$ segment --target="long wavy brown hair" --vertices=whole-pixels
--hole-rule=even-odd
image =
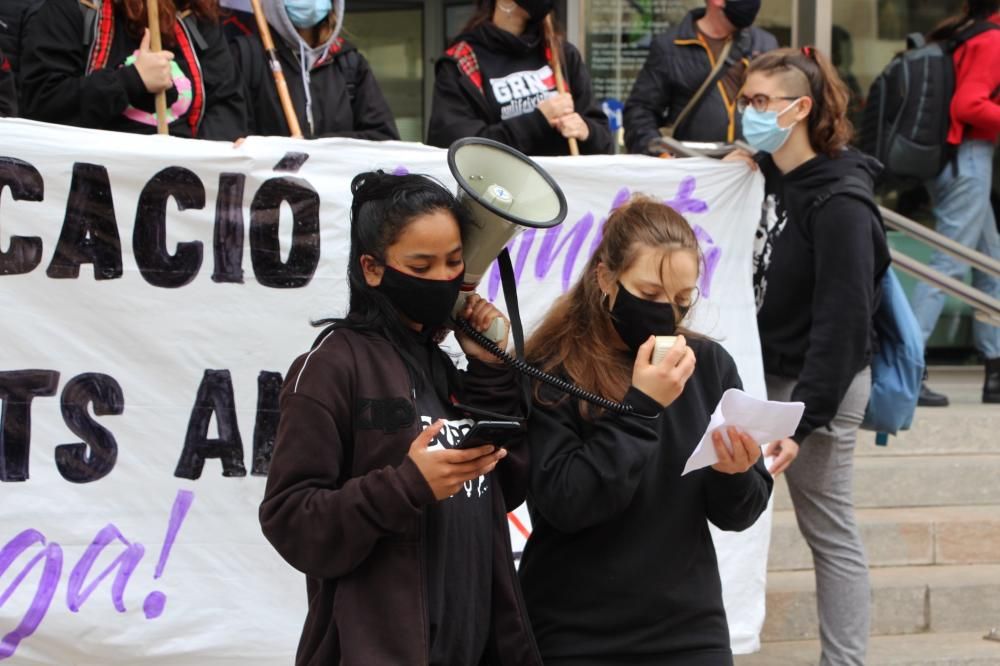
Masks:
[[[613,325],[607,303],[597,279],[598,265],[603,264],[614,282],[632,266],[643,247],[662,249],[664,262],[674,251],[690,251],[701,257],[696,235],[685,219],[672,208],[650,197],[639,194],[610,214],[603,231],[603,237],[581,276],[568,292],[558,299],[526,343],[526,361],[548,372],[561,375],[588,391],[621,402],[630,384],[634,355],[621,340]],[[599,408],[580,402],[582,418],[590,419],[599,412]],[[543,404],[552,404],[540,395],[541,384],[534,387],[534,398]],[[678,332],[688,336],[692,335],[688,329],[678,328]]]
[[[759,71],[770,76],[776,74],[790,75],[788,92],[795,92],[813,98],[813,108],[808,117],[808,131],[811,146],[816,152],[836,156],[852,139],[854,132],[853,126],[846,115],[851,94],[829,59],[822,53],[810,45],[798,49],[784,48],[767,52],[753,59],[747,71],[747,76]]]
[[[218,0],[164,0],[159,0],[158,8],[161,38],[165,45],[173,45],[175,41],[174,34],[174,26],[180,13],[189,11],[201,19],[210,22],[219,21],[219,7]],[[142,36],[144,30],[148,25],[148,12],[146,0],[114,0],[115,4],[123,9],[127,20],[129,33],[138,38]]]

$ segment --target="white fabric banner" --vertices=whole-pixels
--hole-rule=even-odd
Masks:
[[[319,333],[309,320],[345,313],[350,181],[359,172],[374,169],[432,174],[452,188],[444,151],[415,144],[249,138],[241,148],[221,143],[109,133],[2,119],[0,136],[0,659],[19,664],[172,664],[201,666],[291,663],[307,605],[303,576],[282,561],[261,535],[256,515],[276,422],[274,407],[283,372]],[[561,228],[522,234],[511,244],[525,326],[529,328],[580,273],[610,210],[636,191],[670,202],[698,231],[707,262],[693,326],[721,341],[737,361],[748,392],[765,396],[751,282],[752,241],[763,197],[762,179],[741,165],[706,161],[599,156],[538,159],[565,191],[570,213]],[[743,534],[715,534],[735,651],[753,651],[763,619],[765,575],[771,513]],[[524,507],[511,519],[516,551],[530,528]],[[488,295],[499,292],[495,271],[480,287]]]

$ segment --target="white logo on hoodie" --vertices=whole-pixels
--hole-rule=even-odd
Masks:
[[[555,94],[555,80],[553,72],[547,64],[540,69],[517,72],[489,80],[495,100],[501,105],[501,118],[505,120],[514,117],[533,112],[539,103]]]

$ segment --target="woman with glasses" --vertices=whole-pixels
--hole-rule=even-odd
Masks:
[[[769,398],[805,402],[805,412],[793,437],[770,444],[773,475],[785,472],[798,524],[814,555],[822,652],[820,664],[864,665],[869,631],[870,588],[866,560],[854,514],[852,495],[853,452],[871,389],[870,362],[874,348],[873,315],[880,298],[880,283],[890,259],[872,188],[880,164],[847,146],[853,130],[846,116],[849,94],[828,59],[810,46],[800,50],[784,49],[767,53],[752,61],[739,105],[745,139],[755,150],[766,181],[766,199],[756,240],[754,276],[761,341]]]
[[[640,196],[612,212],[592,258],[574,287],[554,304],[527,344],[526,360],[591,391],[633,405],[634,413],[622,415],[603,411],[538,384],[527,431],[532,460],[528,502],[533,528],[519,568],[527,608],[545,666],[733,666],[718,565],[708,522],[723,530],[738,531],[749,528],[766,508],[773,482],[761,459],[761,448],[748,434],[729,428],[730,448],[716,431],[713,443],[720,462],[681,476],[686,462],[708,427],[711,413],[727,389],[742,387],[736,364],[722,346],[685,328],[683,323],[696,298],[701,260],[697,238],[685,219],[668,205]],[[661,360],[651,360],[655,336],[678,336]]]

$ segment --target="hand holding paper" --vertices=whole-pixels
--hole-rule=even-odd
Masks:
[[[798,425],[804,410],[804,403],[798,402],[788,403],[755,399],[740,389],[729,389],[723,395],[711,418],[707,429],[686,464],[681,475],[718,463],[718,458],[711,440],[713,432],[719,431],[727,445],[731,447],[726,429],[731,426],[745,432],[758,442],[762,444],[787,437],[793,434]]]

